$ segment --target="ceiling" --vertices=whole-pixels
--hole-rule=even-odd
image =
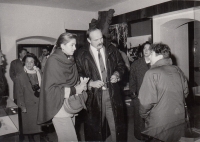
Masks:
[[[101,10],[114,5],[128,0],[0,0],[0,3],[18,4],[27,5],[40,6],[49,7],[60,8],[67,9],[71,9],[83,11],[91,11],[93,12]]]

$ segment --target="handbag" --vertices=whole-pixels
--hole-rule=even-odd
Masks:
[[[54,126],[52,122],[52,120],[49,121],[43,124],[41,124],[41,130],[46,133],[50,133],[55,132],[55,130]]]
[[[87,110],[85,103],[87,100],[88,96],[86,92],[84,91],[81,93],[83,94],[73,95],[68,98],[64,100],[64,107],[65,111],[71,114],[75,114],[79,112],[83,109],[86,109]]]

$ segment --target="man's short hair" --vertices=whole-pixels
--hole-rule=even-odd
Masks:
[[[138,49],[143,52],[144,48],[146,45],[150,45],[151,47],[151,43],[148,41],[147,41],[141,45],[141,49]]]
[[[146,45],[150,45],[152,44],[148,41],[146,41],[146,42],[142,44],[143,50]]]
[[[43,47],[42,50],[45,49],[49,52],[49,48],[47,47]]]
[[[150,47],[150,50],[155,52],[157,56],[158,55],[163,55],[163,58],[170,58],[171,54],[171,51],[168,45],[161,43],[154,43],[156,44],[152,44]]]
[[[22,49],[19,50],[19,53],[22,53],[22,51],[26,51],[27,53],[27,49],[22,48]]]
[[[101,31],[101,29],[97,28],[89,28],[87,31],[86,35],[88,39],[89,38],[90,40],[89,34],[90,36],[90,33],[94,31],[99,30]]]

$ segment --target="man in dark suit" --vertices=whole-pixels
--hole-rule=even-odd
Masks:
[[[41,61],[41,68],[42,74],[47,60],[49,56],[49,50],[46,46],[46,48],[43,48],[42,50],[42,54],[39,58],[40,63]]]
[[[118,82],[122,78],[125,69],[125,65],[120,53],[117,48],[110,44],[106,46],[103,45],[103,36],[101,30],[93,28],[95,29],[89,29],[87,33],[88,38],[87,39],[90,45],[86,48],[82,48],[78,51],[76,61],[78,70],[80,76],[85,77],[89,77],[90,81],[88,84],[88,89],[87,111],[84,127],[85,131],[85,141],[101,141],[105,140],[105,135],[103,129],[104,122],[107,120],[110,129],[112,141],[124,141],[126,136],[125,127],[123,107],[122,97],[120,93],[120,88]]]
[[[14,90],[13,92],[14,102],[17,103],[17,98],[16,94],[15,90],[16,92],[15,86],[16,86],[15,84],[16,78],[19,72],[20,73],[22,70],[23,72],[23,66],[22,61],[23,57],[27,54],[27,50],[25,49],[21,49],[19,52],[19,58],[12,61],[10,67],[9,73],[12,80],[14,84],[13,90]]]

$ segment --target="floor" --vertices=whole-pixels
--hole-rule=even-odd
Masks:
[[[127,116],[128,128],[127,141],[130,142],[141,142],[135,138],[134,135],[134,131],[133,127],[134,129],[133,120],[134,116],[133,115],[133,109],[131,105],[130,106],[130,101],[131,101],[128,97],[127,100],[126,106],[127,110]],[[58,141],[57,136],[55,132],[56,131],[51,128],[51,132],[49,134],[48,132],[48,137],[51,142],[56,142]],[[80,141],[84,141],[83,124],[82,123],[80,128],[79,135],[79,139]],[[17,137],[9,137],[3,140],[5,142],[10,142],[19,141],[15,138]],[[40,142],[40,138],[39,135],[35,135],[34,138],[36,142]],[[27,137],[26,135],[23,142],[29,142]],[[111,141],[111,139],[109,136],[106,141]],[[46,142],[44,141],[46,140],[42,141],[42,142]]]
[[[138,140],[134,137],[134,126],[133,121],[134,117],[133,112],[133,106],[130,105],[131,100],[129,99],[131,98],[126,98],[127,117],[128,127],[127,141],[130,142],[142,142]],[[199,128],[200,130],[200,104],[194,104],[189,110],[190,115],[191,127]],[[51,142],[57,142],[57,136],[54,130],[51,127],[51,131],[53,132],[48,133],[48,137]],[[79,139],[80,141],[84,141],[83,124],[82,124],[80,128],[79,135]],[[2,141],[6,142],[10,142],[17,141],[15,137],[10,137],[5,140]],[[36,142],[40,142],[39,134],[34,136]],[[28,142],[28,138],[26,137],[25,136],[24,142]],[[105,141],[111,141],[110,137]],[[44,140],[43,142],[45,142]]]
[[[133,106],[130,105],[131,101],[130,98],[126,98],[125,101],[126,99],[127,116],[128,128],[127,138],[127,142],[143,142],[139,140],[137,140],[134,136],[134,126],[133,121],[134,117],[133,112]],[[191,127],[194,127],[200,129],[200,103],[197,103],[196,101],[196,103],[191,106],[193,107],[189,107],[189,113],[190,117]],[[48,134],[50,140],[53,142],[57,142],[57,137],[55,133],[55,132]],[[80,140],[80,141],[84,141],[83,125],[81,125],[81,128],[79,132]],[[105,141],[111,141],[110,137]],[[199,100],[198,102],[200,102],[200,97]]]

